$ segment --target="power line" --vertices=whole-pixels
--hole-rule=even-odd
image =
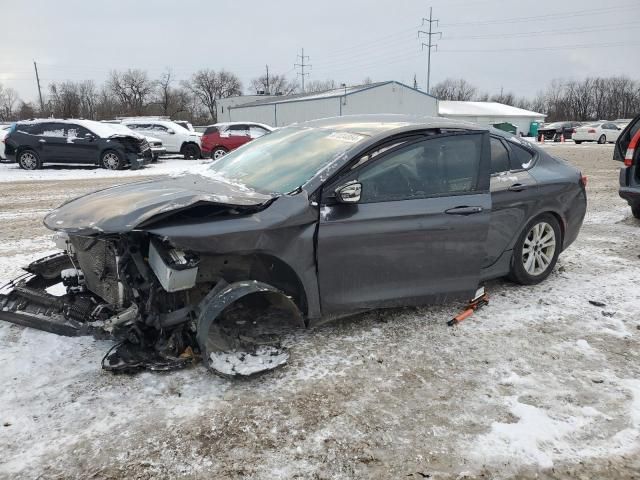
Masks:
[[[304,83],[305,81],[305,75],[309,75],[309,73],[305,73],[305,68],[307,67],[311,67],[313,66],[307,63],[305,65],[305,59],[309,60],[309,56],[305,56],[304,53],[304,48],[302,48],[301,51],[301,55],[296,56],[299,58],[301,63],[298,63],[294,64],[294,67],[299,67],[301,68],[301,72],[296,74],[301,76],[302,80],[302,93],[306,92],[305,91]]]
[[[540,51],[566,49],[598,48],[605,48],[625,46],[635,46],[628,42],[613,42],[611,43],[597,43],[581,44],[557,46],[535,47],[507,48],[483,49],[461,49],[441,50],[442,52],[453,53],[491,52],[515,52]]]
[[[514,17],[503,19],[476,20],[468,22],[462,22],[444,23],[441,25],[448,27],[462,26],[479,25],[487,25],[504,24],[528,22],[550,19],[550,20],[561,19],[568,17],[572,18],[586,16],[597,15],[601,15],[622,9],[627,10],[634,7],[639,7],[640,4],[634,2],[630,4],[608,7],[603,10],[602,8],[580,11],[582,12],[572,12],[556,13],[534,16]]]
[[[426,89],[426,93],[430,93],[430,81],[431,59],[431,50],[435,47],[437,52],[437,43],[435,46],[432,42],[433,36],[437,35],[442,36],[442,32],[433,32],[432,28],[434,23],[437,25],[439,20],[432,18],[432,7],[430,7],[429,12],[429,19],[422,18],[422,25],[424,26],[425,22],[428,22],[428,30],[426,31],[418,30],[418,37],[419,39],[421,34],[425,35],[428,39],[426,44],[422,42],[422,50],[426,45],[427,49],[427,72]]]

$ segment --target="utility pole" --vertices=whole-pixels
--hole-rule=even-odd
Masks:
[[[301,51],[301,55],[297,55],[297,58],[300,58],[300,63],[298,63],[294,64],[294,67],[300,67],[301,71],[301,72],[297,74],[300,75],[302,79],[302,93],[306,92],[305,91],[304,83],[305,81],[305,75],[309,75],[309,73],[305,73],[305,67],[312,67],[312,65],[305,63],[305,59],[309,60],[309,56],[305,56],[304,53],[304,48],[302,48]]]
[[[268,65],[265,65],[266,69],[266,92],[264,92],[268,95],[270,95],[269,78],[269,69]]]
[[[428,21],[428,31],[418,31],[418,37],[419,39],[421,34],[427,36],[427,43],[422,43],[422,49],[427,48],[428,55],[427,56],[427,84],[426,92],[429,93],[430,91],[430,74],[431,52],[432,48],[436,48],[437,52],[437,44],[433,44],[432,40],[433,36],[438,35],[440,39],[442,35],[442,32],[433,32],[433,24],[438,24],[438,20],[432,19],[432,7],[430,7],[429,14],[429,18],[422,18],[422,23],[423,27]]]
[[[43,99],[42,96],[40,83],[37,66],[36,62],[34,61],[35,74],[36,76],[37,84],[39,95],[40,105],[41,109],[40,114],[43,115],[44,111]]]

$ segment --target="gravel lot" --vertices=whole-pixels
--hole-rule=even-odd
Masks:
[[[167,374],[113,375],[100,370],[100,360],[112,343],[85,338],[68,339],[7,324],[0,327],[0,478],[438,478],[539,478],[546,479],[637,478],[640,467],[640,300],[639,285],[640,224],[617,194],[618,163],[611,160],[612,146],[563,144],[544,146],[575,164],[588,176],[589,209],[578,241],[562,255],[553,275],[540,286],[523,287],[500,281],[488,285],[491,303],[456,329],[445,325],[460,307],[412,308],[368,313],[300,333],[292,339],[292,360],[282,369],[245,381],[228,381],[209,374],[202,366]],[[16,275],[21,265],[51,250],[50,233],[40,224],[43,214],[63,201],[95,189],[140,178],[94,175],[89,179],[7,181],[15,166],[0,165],[0,222],[0,281]],[[604,302],[604,307],[593,306],[589,300]]]

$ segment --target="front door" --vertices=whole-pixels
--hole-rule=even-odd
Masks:
[[[98,142],[98,137],[87,129],[79,125],[73,124],[67,124],[65,134],[67,145],[66,154],[69,162],[73,163],[88,164],[96,164],[99,159],[97,158],[99,153]]]
[[[439,135],[398,145],[386,151],[370,153],[357,162],[350,172],[325,187],[323,195],[318,235],[318,270],[322,311],[326,314],[378,307],[426,303],[471,298],[478,284],[483,261],[491,206],[489,188],[489,142],[487,133]],[[338,203],[331,198],[335,188],[349,181],[357,181],[363,186],[360,201],[355,204]]]

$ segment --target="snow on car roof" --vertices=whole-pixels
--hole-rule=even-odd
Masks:
[[[170,120],[147,119],[143,118],[136,118],[134,119],[123,119],[122,122],[124,124],[144,124],[153,123],[165,126],[165,127],[170,128],[183,130],[188,133],[194,133],[189,130],[178,124]]]
[[[19,124],[25,125],[43,123],[55,123],[79,125],[87,129],[101,138],[108,138],[114,135],[122,134],[122,132],[118,132],[113,128],[114,124],[109,124],[91,120],[77,119],[62,119],[48,118],[46,119],[39,119],[20,121]]]
[[[241,125],[258,126],[262,127],[271,131],[274,130],[271,126],[262,123],[254,122],[242,122],[238,121],[240,122],[221,122],[207,126],[207,128],[212,127],[224,127],[236,125]]]
[[[517,117],[521,116],[526,117],[546,117],[546,115],[539,113],[495,102],[456,101],[447,101],[441,100],[438,104],[439,114],[445,116],[449,115],[472,116],[500,116]]]

